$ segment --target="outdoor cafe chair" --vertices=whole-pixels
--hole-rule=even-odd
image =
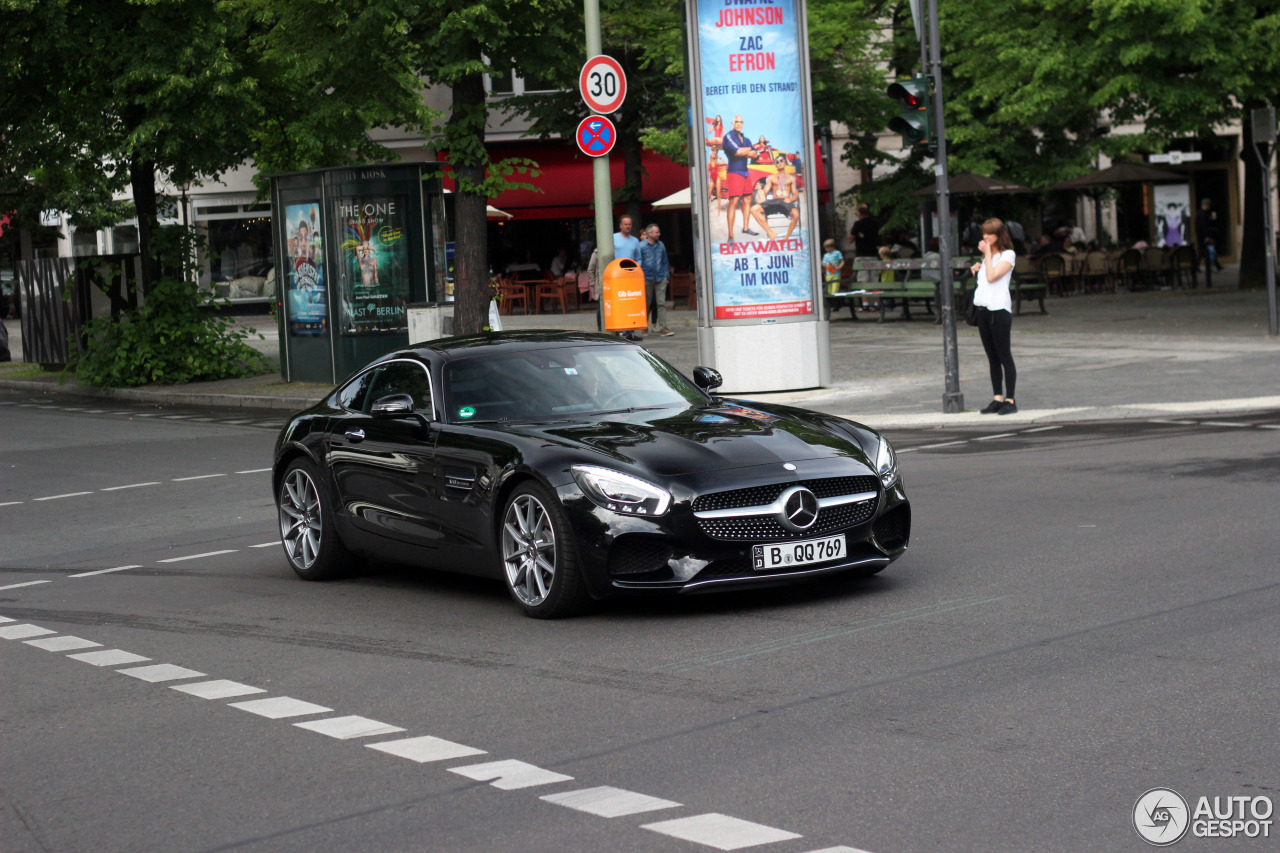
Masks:
[[[1068,264],[1067,258],[1063,255],[1055,253],[1043,256],[1039,265],[1040,273],[1050,292],[1055,295],[1062,296],[1066,295],[1065,290],[1069,283]]]
[[[1170,264],[1172,269],[1171,276],[1176,286],[1186,286],[1191,289],[1198,285],[1197,276],[1195,250],[1189,245],[1180,245],[1174,249],[1170,256]]]
[[[528,290],[524,284],[508,281],[504,281],[500,286],[501,299],[499,307],[500,313],[509,314],[514,313],[514,302],[519,302],[523,314],[528,314]]]
[[[1173,269],[1168,255],[1163,248],[1149,247],[1143,252],[1143,260],[1146,280],[1154,287],[1169,284],[1173,273]]]
[[[1102,291],[1110,285],[1113,292],[1115,288],[1111,276],[1111,271],[1104,253],[1098,250],[1088,252],[1084,259],[1081,272],[1081,276],[1086,291]]]
[[[1143,275],[1142,254],[1139,250],[1131,248],[1121,252],[1116,262],[1115,270],[1121,285],[1125,287],[1131,292],[1135,291],[1143,284]]]
[[[552,281],[541,283],[536,286],[534,312],[541,313],[542,305],[545,300],[552,300],[558,303],[560,308],[560,313],[567,314],[564,277],[561,277]]]

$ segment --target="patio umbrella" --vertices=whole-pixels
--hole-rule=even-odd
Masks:
[[[948,178],[948,190],[951,195],[993,195],[1035,193],[1034,189],[1009,180],[989,177],[972,173],[964,173]],[[912,193],[912,195],[925,197],[934,195],[937,186],[931,184]]]
[[[1131,162],[1122,162],[1097,171],[1053,185],[1050,190],[1086,190],[1110,185],[1178,180],[1185,181],[1186,175]]]
[[[652,204],[652,210],[658,210],[690,209],[691,205],[691,188],[684,188],[672,194],[657,201]]]
[[[508,212],[496,208],[487,204],[486,207],[486,217],[488,220],[511,219],[514,215]],[[444,193],[451,194],[452,190],[445,188]]]

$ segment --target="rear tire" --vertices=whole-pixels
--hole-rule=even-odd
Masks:
[[[276,497],[282,545],[289,563],[299,577],[313,581],[328,580],[338,577],[348,570],[352,561],[351,555],[342,542],[336,530],[333,512],[326,495],[320,488],[321,479],[315,465],[304,457],[290,463],[281,479],[281,485]]]
[[[504,508],[499,536],[503,579],[511,596],[527,615],[536,618],[559,618],[583,612],[590,602],[569,523],[558,500],[538,483],[530,481],[520,485],[510,496]]]

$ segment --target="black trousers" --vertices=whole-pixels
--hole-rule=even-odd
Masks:
[[[988,358],[993,391],[993,395],[1015,399],[1016,369],[1011,352],[1011,338],[1012,312],[1005,310],[990,310],[984,307],[978,307],[978,329],[983,346]]]

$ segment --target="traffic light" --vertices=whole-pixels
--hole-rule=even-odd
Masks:
[[[911,147],[917,145],[932,145],[933,140],[932,115],[932,95],[928,75],[917,74],[893,83],[888,87],[887,94],[899,102],[899,115],[890,120],[889,129],[901,133],[904,147]]]

